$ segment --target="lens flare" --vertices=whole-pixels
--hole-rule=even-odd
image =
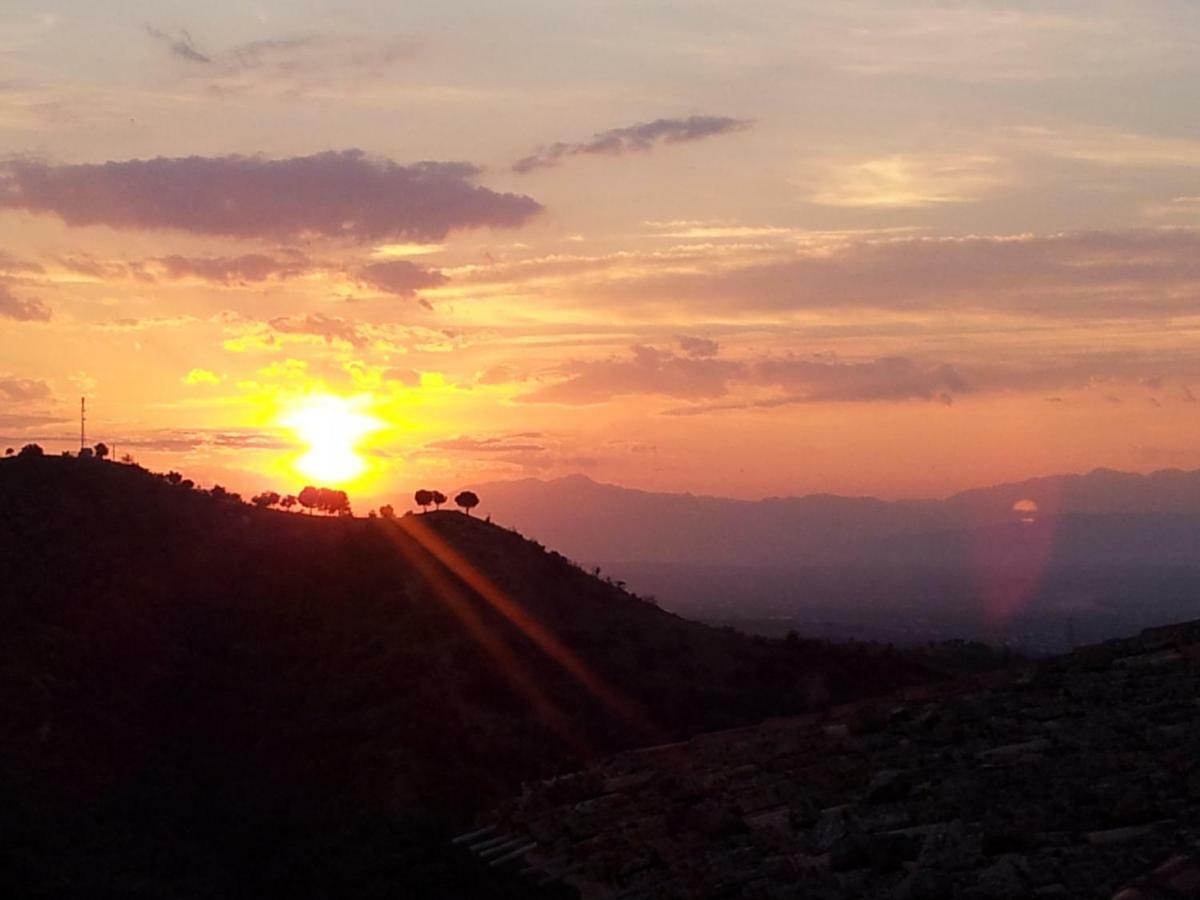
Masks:
[[[357,448],[367,436],[383,427],[383,422],[363,410],[365,398],[343,398],[332,395],[311,395],[280,417],[280,423],[293,431],[308,448],[293,464],[298,472],[327,486],[345,484],[361,476],[367,469],[367,462]]]

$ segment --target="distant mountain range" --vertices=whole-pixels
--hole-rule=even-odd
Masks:
[[[579,474],[549,481],[531,479],[483,484],[475,488],[493,517],[584,561],[721,564],[785,567],[888,563],[954,565],[978,552],[985,563],[996,555],[997,543],[1048,551],[1056,557],[1100,563],[1121,559],[1173,562],[1200,561],[1200,471],[1165,470],[1143,475],[1098,469],[1088,474],[1053,476],[967,491],[943,500],[890,501],[823,494],[749,501],[685,494],[654,493],[599,483]]]
[[[942,500],[884,501],[872,498],[819,495],[749,501],[682,494],[659,494],[602,484],[579,475],[548,481],[530,479],[477,485],[483,511],[589,566],[597,565],[681,614],[770,633],[797,627],[809,634],[912,640],[965,636],[1016,641],[1030,649],[1058,649],[1200,614],[1200,471],[1165,470],[1144,475],[1099,469],[1084,475],[1051,476],[967,491]]]

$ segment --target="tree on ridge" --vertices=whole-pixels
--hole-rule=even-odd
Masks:
[[[282,498],[279,493],[272,491],[266,491],[253,497],[251,501],[256,507],[265,508],[279,504]]]
[[[297,499],[299,504],[310,512],[318,506],[320,498],[319,491],[315,486],[307,485],[299,492]]]

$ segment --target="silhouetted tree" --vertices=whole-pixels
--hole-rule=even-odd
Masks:
[[[454,499],[455,504],[463,509],[465,513],[469,516],[472,508],[476,507],[479,503],[479,498],[473,491],[461,491]]]
[[[271,491],[267,491],[254,496],[251,501],[255,506],[264,509],[278,504],[281,500],[281,496],[277,492]]]
[[[382,518],[390,520],[395,518],[395,512],[393,506],[389,505],[384,505],[379,508],[379,514]]]
[[[432,502],[438,510],[442,504],[446,503],[448,498],[441,492],[436,490],[432,492]]]
[[[42,447],[34,442],[23,446],[18,455],[21,457],[41,457],[45,455]]]
[[[110,449],[105,443],[99,442],[94,446],[93,451],[96,458],[102,460],[107,458],[110,454]]]
[[[346,516],[351,515],[350,506],[347,494],[343,491],[325,488],[320,488],[318,492],[318,508],[331,515]]]
[[[195,486],[195,482],[191,479],[184,479],[180,481],[179,485],[186,490],[192,490]]]
[[[320,494],[319,489],[310,485],[304,487],[298,494],[297,499],[300,505],[309,510],[310,514],[314,508],[318,507],[320,499]]]
[[[14,456],[15,451],[13,447],[8,447],[5,451],[5,456]]]
[[[434,492],[424,489],[415,491],[414,498],[415,503],[422,508],[423,512],[427,510],[427,507],[434,502]]]
[[[298,501],[296,495],[286,495],[279,501],[279,505],[285,510],[289,510],[297,505]]]
[[[92,459],[94,455],[92,448],[86,447],[81,448],[78,454],[78,458],[83,459]]]
[[[209,492],[212,497],[223,500],[230,498],[230,493],[222,486],[215,483]]]
[[[165,477],[167,482],[173,485],[181,485],[183,479],[181,473],[172,470],[167,473]]]

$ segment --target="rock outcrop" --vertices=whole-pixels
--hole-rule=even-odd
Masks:
[[[1193,853],[1200,831],[1200,622],[1153,630],[952,687],[914,689],[891,698],[626,753],[579,773],[526,786],[524,793],[492,814],[485,834],[465,841],[497,865],[521,867],[531,880],[566,880],[586,897],[877,898],[932,900],[939,898],[1113,897],[1200,896]]]

